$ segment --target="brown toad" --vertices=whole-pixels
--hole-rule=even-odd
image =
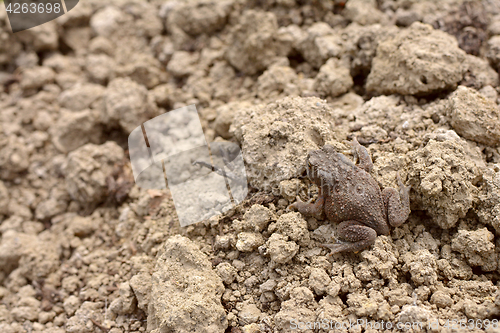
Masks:
[[[352,142],[353,153],[359,162],[357,166],[341,153],[337,153],[332,146],[326,145],[321,149],[310,152],[307,158],[307,173],[309,177],[319,188],[319,194],[315,203],[297,201],[288,207],[294,209],[305,215],[309,215],[321,219],[324,212],[328,220],[340,223],[336,229],[341,242],[334,244],[324,244],[332,250],[332,254],[345,251],[360,251],[373,244],[377,235],[389,235],[389,224],[394,227],[400,226],[407,219],[410,212],[409,203],[409,193],[410,187],[404,187],[398,172],[397,177],[400,192],[393,188],[385,188],[382,192],[377,183],[369,173],[374,166],[367,150],[354,138]]]

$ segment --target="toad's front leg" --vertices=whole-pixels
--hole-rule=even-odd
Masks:
[[[399,194],[395,188],[385,188],[382,193],[387,213],[387,220],[391,226],[396,227],[400,226],[402,224],[407,220],[410,213],[410,203],[409,198],[410,186],[405,186],[402,181],[398,172],[397,175],[397,179],[399,187]]]
[[[367,248],[374,243],[378,233],[373,229],[359,222],[352,220],[346,221],[339,224],[337,228],[337,233],[341,242],[334,244],[324,244],[322,245],[331,249],[331,254],[350,251],[354,252],[358,252]]]
[[[323,215],[325,200],[325,196],[320,193],[317,198],[315,203],[303,202],[297,197],[298,201],[288,206],[288,209],[293,210],[297,210],[302,214],[308,216],[312,216],[319,220],[323,219],[324,213]]]

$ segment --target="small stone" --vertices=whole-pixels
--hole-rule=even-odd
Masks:
[[[416,21],[420,21],[421,19],[420,15],[417,12],[409,10],[406,10],[402,8],[398,8],[395,13],[396,19],[396,24],[399,26],[407,27],[411,25],[412,23]]]
[[[344,11],[343,12],[344,16],[352,21],[357,23],[361,25],[371,25],[377,23],[381,23],[387,20],[387,16],[377,8],[377,4],[376,0],[350,0],[346,2]]]
[[[307,222],[301,214],[297,212],[291,212],[281,215],[278,219],[276,225],[276,231],[281,234],[287,236],[292,240],[296,242],[301,246],[305,246],[309,243],[310,239]]]
[[[271,260],[275,262],[280,264],[284,264],[290,261],[295,256],[299,249],[299,245],[292,241],[287,241],[288,237],[282,235],[278,233],[273,233],[268,240],[266,244]]]
[[[39,323],[44,324],[45,324],[52,321],[55,318],[56,314],[54,311],[51,311],[47,312],[43,311],[39,313],[38,318]]]
[[[239,251],[244,252],[251,252],[261,245],[264,244],[264,240],[261,234],[260,233],[246,232],[242,232],[238,234],[238,239],[236,243],[236,247]]]
[[[226,285],[230,285],[235,279],[237,274],[237,271],[231,264],[224,262],[217,265],[216,270],[218,274]]]
[[[151,292],[151,274],[143,272],[133,276],[130,281],[130,285],[132,289],[137,300],[137,304],[138,308],[144,311],[147,311],[149,301]]]
[[[445,308],[449,307],[453,305],[453,301],[449,294],[443,291],[439,291],[434,292],[432,296],[431,295],[430,303],[434,304],[441,308]]]
[[[465,52],[459,48],[457,40],[448,34],[439,30],[434,30],[430,25],[414,22],[409,28],[403,29],[394,37],[380,43],[377,48],[376,55],[373,60],[371,70],[368,76],[366,86],[366,90],[388,95],[398,93],[403,95],[428,94],[445,89],[454,88],[463,77],[464,71]]]
[[[275,214],[269,209],[261,205],[256,204],[252,206],[246,211],[243,218],[248,224],[253,225],[256,232],[260,232],[264,230],[267,226],[269,222],[276,220]]]
[[[239,318],[241,323],[256,323],[259,319],[262,314],[255,304],[244,302],[243,306],[238,315]]]
[[[263,332],[263,330],[258,324],[254,323],[251,324],[247,325],[246,325],[241,328],[242,333],[258,333]]]
[[[37,89],[41,88],[46,84],[53,82],[55,78],[55,72],[51,68],[43,66],[36,66],[36,67],[25,69],[23,72],[22,79],[20,84],[22,89],[26,90],[33,89]]]
[[[487,47],[488,51],[486,52],[486,56],[492,65],[492,66],[498,70],[500,70],[500,35],[498,35],[490,38],[487,43]]]
[[[281,38],[277,19],[274,13],[270,12],[251,10],[245,10],[239,18],[238,22],[231,28],[228,38],[228,47],[225,56],[229,63],[240,71],[245,73],[251,75],[264,70],[273,63],[276,58],[286,56],[291,49],[291,41],[287,38]]]
[[[76,311],[80,306],[80,301],[78,297],[74,295],[70,295],[69,297],[64,300],[64,302],[63,306],[65,311],[68,316],[69,317],[73,316]]]
[[[314,82],[314,89],[323,96],[327,96],[336,97],[345,93],[353,86],[353,81],[348,67],[342,65],[340,60],[331,57],[321,68]]]
[[[227,250],[231,248],[231,247],[235,245],[235,239],[234,235],[230,234],[225,234],[227,235],[216,235],[216,238],[214,244],[214,249],[221,250]]]
[[[453,237],[451,246],[452,250],[456,251],[465,255],[468,263],[472,266],[480,266],[485,271],[494,271],[497,267],[497,256],[495,252],[494,235],[486,228],[482,228],[474,231],[462,230],[458,230],[458,233]]]
[[[152,280],[151,298],[148,305],[147,316],[148,330],[163,332],[224,332],[228,325],[226,313],[221,303],[221,297],[225,289],[221,279],[213,269],[211,263],[206,255],[200,251],[192,241],[178,234],[169,238],[158,252]]]
[[[324,269],[320,268],[312,268],[309,277],[308,284],[309,282],[309,287],[312,288],[317,295],[321,295],[325,293],[328,287],[331,282],[331,280],[327,273],[326,273]]]
[[[265,282],[261,284],[259,290],[262,292],[269,292],[274,290],[277,284],[276,280],[272,279],[270,279]]]
[[[450,97],[450,104],[448,113],[451,117],[451,125],[459,135],[476,142],[492,146],[496,146],[500,144],[500,110],[497,104],[485,97],[473,89],[463,86],[459,86],[455,92]]]

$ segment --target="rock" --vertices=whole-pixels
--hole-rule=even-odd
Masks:
[[[315,79],[314,86],[315,91],[319,92],[323,96],[327,96],[336,97],[345,93],[353,86],[353,81],[348,68],[342,65],[339,59],[331,58],[321,67],[319,72]]]
[[[380,43],[377,49],[377,54],[373,60],[371,72],[368,76],[366,86],[367,90],[382,94],[423,95],[446,89],[454,88],[462,78],[465,70],[464,64],[465,58],[465,52],[458,48],[458,43],[453,37],[439,30],[435,30],[430,26],[416,21],[409,28],[402,30],[394,37]]]
[[[340,58],[344,51],[342,38],[339,35],[335,34],[333,29],[325,22],[317,22],[310,26],[304,33],[301,29],[297,35],[297,40],[295,41],[296,47],[309,64],[316,68],[320,68],[327,59],[334,57]]]
[[[45,23],[26,30],[21,31],[18,33],[16,33],[16,37],[24,43],[32,46],[35,52],[51,51],[55,51],[59,47],[59,43],[58,25],[53,21]]]
[[[13,318],[17,321],[21,322],[28,321],[34,321],[38,320],[39,309],[35,306],[31,307],[27,306],[19,306],[12,309],[11,313]]]
[[[81,306],[76,312],[74,316],[68,319],[65,326],[66,332],[71,333],[90,333],[94,332],[94,325],[90,318],[91,318],[97,321],[101,321],[101,318],[96,318],[96,313],[101,309],[101,303],[96,302],[85,301]]]
[[[350,0],[346,2],[346,3],[343,15],[348,19],[361,25],[371,25],[377,23],[381,23],[387,21],[387,16],[377,8],[377,4],[376,0]]]
[[[456,225],[459,218],[464,218],[475,202],[479,193],[477,185],[482,176],[482,170],[486,167],[479,151],[471,147],[453,131],[437,130],[426,135],[426,143],[420,148],[408,155],[412,162],[409,166],[408,173],[409,179],[415,194],[412,204],[426,211],[440,228],[449,229]]]
[[[223,28],[227,22],[228,16],[232,9],[235,2],[234,0],[224,0],[220,1],[214,0],[194,0],[196,1],[181,2],[175,3],[168,13],[167,20],[167,27],[177,26],[187,34],[195,36],[201,34],[211,34]]]
[[[137,307],[143,311],[147,312],[149,302],[150,302],[152,284],[151,281],[151,275],[147,273],[143,272],[133,276],[130,281],[130,285],[132,289],[137,300]]]
[[[276,102],[265,105],[259,105],[238,111],[231,126],[231,131],[242,146],[242,152],[246,165],[247,176],[251,185],[259,189],[268,191],[272,189],[279,190],[279,183],[283,180],[299,176],[304,169],[305,159],[309,151],[316,149],[332,138],[332,128],[329,122],[333,111],[323,100],[316,98],[287,97]]]
[[[389,304],[384,299],[381,293],[377,291],[368,291],[366,294],[357,292],[351,293],[348,294],[346,303],[349,307],[350,311],[359,317],[375,317],[382,318],[386,320],[390,318],[388,314],[392,315]]]
[[[492,101],[488,99],[473,89],[461,86],[449,97],[450,103],[448,114],[451,118],[451,125],[459,135],[476,142],[492,146],[496,146],[500,144],[500,108]]]
[[[430,303],[434,304],[441,308],[445,308],[450,307],[454,303],[452,299],[449,295],[449,294],[443,291],[437,290],[439,291],[434,292],[432,296],[431,295]]]
[[[84,54],[88,52],[89,42],[91,37],[92,31],[88,26],[84,27],[72,27],[67,29],[64,33],[62,37],[63,41],[71,50],[77,54]]]
[[[291,333],[296,331],[298,327],[298,322],[303,323],[314,322],[316,318],[315,312],[311,309],[313,304],[315,304],[314,299],[314,295],[311,290],[305,287],[297,287],[290,292],[290,299],[282,302],[280,311],[274,316],[274,322],[278,331],[281,332]]]
[[[167,80],[167,76],[160,62],[152,56],[147,54],[134,54],[130,60],[130,61],[117,70],[120,76],[124,76],[129,77],[136,82],[147,87],[148,89],[152,89]]]
[[[398,265],[397,250],[389,240],[384,235],[376,238],[375,242],[372,248],[361,252],[361,256],[364,260],[356,267],[356,276],[362,281],[371,281],[376,279],[380,276],[384,279],[391,281],[396,281],[398,274],[395,268]]]
[[[23,71],[22,79],[20,85],[23,90],[40,89],[45,85],[53,82],[55,78],[55,72],[51,68],[43,66],[37,66],[32,68],[29,68]]]
[[[278,219],[276,225],[276,231],[281,234],[288,237],[292,240],[296,242],[301,246],[308,246],[310,239],[307,222],[304,218],[303,215],[297,212],[288,212],[290,213],[282,214]]]
[[[309,276],[308,283],[309,287],[312,288],[317,295],[322,295],[326,292],[327,288],[331,282],[331,280],[327,273],[326,273],[324,269],[320,268],[312,268]]]
[[[230,234],[225,234],[227,235],[216,235],[216,237],[214,245],[214,249],[225,250],[227,250],[234,246],[236,242],[234,235]]]
[[[289,96],[291,91],[295,85],[298,78],[296,72],[292,68],[288,66],[276,65],[272,65],[258,78],[257,87],[257,93],[259,97],[263,99],[270,98],[275,98],[279,95],[284,92],[289,92],[285,94]]]
[[[216,270],[218,274],[226,285],[230,285],[233,282],[237,275],[237,270],[231,264],[224,262],[217,265]]]
[[[499,85],[499,76],[497,72],[492,68],[487,60],[471,55],[467,54],[465,63],[466,71],[463,79],[460,84],[469,87],[473,88],[477,90],[489,85],[495,87]]]
[[[100,84],[105,85],[114,78],[116,77],[116,73],[117,67],[115,60],[109,56],[104,54],[90,54],[86,57],[85,66],[85,70],[90,80]]]
[[[248,232],[242,232],[238,234],[238,239],[236,243],[236,247],[239,251],[244,252],[251,252],[258,248],[258,247],[264,243],[264,239],[260,233]]]
[[[39,312],[38,317],[38,322],[41,324],[45,324],[53,321],[56,315],[57,314],[53,311],[47,311],[49,312],[44,311],[43,312]]]
[[[271,260],[279,264],[284,264],[288,262],[294,258],[299,249],[299,245],[292,241],[288,241],[288,237],[277,233],[273,233],[266,243],[267,252],[270,256]]]
[[[260,292],[272,292],[275,288],[277,284],[275,280],[271,279],[270,279],[265,282],[261,284],[259,288]]]
[[[80,301],[78,297],[74,295],[70,295],[69,297],[64,300],[63,306],[66,313],[69,317],[73,316],[76,311],[80,306]]]
[[[35,212],[35,216],[37,220],[42,221],[46,220],[52,217],[60,214],[65,212],[67,207],[67,202],[63,200],[59,200],[55,198],[49,198],[41,202],[37,206]]]
[[[94,13],[90,20],[90,26],[97,36],[111,37],[116,31],[120,29],[120,26],[124,24],[130,20],[125,13],[118,8],[114,6],[110,5],[103,8]]]
[[[431,312],[423,306],[417,306],[413,304],[411,305],[404,305],[401,310],[401,311],[397,317],[397,322],[402,323],[419,323],[420,327],[433,327],[440,322],[435,322],[439,319],[433,317]]]
[[[252,10],[246,10],[239,19],[237,24],[231,28],[229,35],[228,46],[226,54],[226,58],[229,63],[243,73],[251,75],[264,70],[278,57],[287,56],[291,49],[291,40],[285,35],[280,34],[278,28],[278,23],[275,15],[271,12],[263,12]]]
[[[3,273],[6,275],[10,274],[13,269],[19,266],[19,273],[23,276],[32,280],[45,278],[51,273],[55,271],[60,265],[59,257],[60,255],[60,249],[59,244],[56,240],[56,236],[52,235],[44,235],[44,237],[39,237],[18,232],[11,230],[2,233],[2,238],[0,244],[0,279]]]
[[[119,297],[112,301],[108,309],[115,314],[121,314],[123,315],[134,312],[136,305],[136,299],[132,290],[130,286],[129,282],[122,282],[119,287]]]
[[[240,322],[243,324],[249,324],[258,322],[260,317],[262,314],[258,307],[255,304],[247,302],[243,302],[243,304],[242,308],[239,312],[238,317],[240,318]]]
[[[218,135],[219,135],[225,139],[231,139],[232,135],[229,130],[234,118],[235,114],[245,108],[251,107],[252,103],[245,101],[242,102],[238,101],[233,101],[235,102],[230,102],[221,106],[216,109],[217,115],[214,124],[214,128]]]
[[[7,215],[8,211],[8,206],[10,198],[8,189],[7,189],[4,184],[0,179],[0,215]]]
[[[417,21],[421,21],[422,18],[420,16],[416,11],[407,10],[400,7],[396,10],[395,14],[396,20],[396,24],[399,26],[407,27],[411,25],[413,22]]]
[[[162,331],[181,332],[224,332],[228,325],[225,311],[221,303],[221,296],[224,290],[223,283],[219,276],[215,273],[209,260],[188,238],[177,235],[168,239],[157,255],[157,261],[152,278],[152,287],[151,294],[155,296],[150,299],[147,315],[148,320],[147,327],[148,331],[158,332]]]
[[[414,252],[407,252],[403,257],[404,265],[402,269],[406,272],[409,272],[411,276],[411,280],[418,286],[422,285],[431,286],[435,285],[437,282],[437,264],[435,256],[430,253],[427,249]]]
[[[491,35],[500,35],[500,14],[497,14],[491,18],[490,24],[488,28],[489,31]]]
[[[247,325],[246,325],[241,328],[242,333],[259,333],[263,331],[264,329],[264,328],[263,324],[259,324],[261,325],[254,323]]]
[[[82,238],[90,236],[91,234],[99,228],[99,222],[100,222],[97,218],[93,217],[85,217],[74,215],[69,223],[68,231],[69,231],[71,235]]]
[[[484,186],[479,196],[480,199],[479,206],[476,211],[480,222],[492,226],[495,230],[497,235],[500,234],[500,169],[497,164],[493,169],[488,168],[484,174],[483,173]]]
[[[5,65],[13,62],[15,57],[21,52],[23,48],[22,43],[18,39],[16,35],[12,34],[10,29],[7,25],[3,23],[6,19],[6,14],[4,19],[0,18],[1,23],[0,26],[0,64]]]
[[[147,88],[133,81],[129,78],[116,78],[108,84],[104,98],[106,108],[103,121],[109,125],[117,122],[127,134],[146,121],[154,117],[157,111],[153,101],[148,97]]]
[[[112,174],[115,166],[122,161],[124,157],[124,150],[114,142],[109,141],[102,145],[87,144],[71,152],[62,168],[62,172],[66,179],[66,188],[72,199],[77,201],[84,206],[93,206],[103,201],[106,197],[108,188],[107,187],[106,178]]]
[[[87,110],[76,112],[70,112],[63,110],[62,111],[59,118],[56,123],[51,127],[50,132],[52,137],[52,141],[55,147],[62,153],[67,153],[76,149],[90,142],[97,144],[100,142],[103,134],[103,130],[100,121],[99,113],[97,111]]]
[[[467,259],[467,262],[472,266],[481,266],[482,271],[494,271],[497,267],[497,256],[495,252],[495,245],[493,242],[494,236],[487,228],[482,228],[474,231],[461,230],[452,238],[451,248],[455,251],[464,254]]]
[[[276,220],[276,216],[271,210],[266,207],[262,206],[263,205],[253,204],[245,213],[243,217],[246,223],[251,225],[256,232],[261,232],[266,229],[269,222]]]
[[[68,89],[63,91],[59,96],[58,100],[61,107],[65,108],[72,111],[80,111],[91,108],[95,108],[95,104],[99,102],[103,95],[106,89],[102,86],[97,84],[87,83],[78,83]]]
[[[487,43],[487,49],[486,56],[487,58],[490,62],[493,67],[500,71],[500,36],[497,35],[490,38]]]
[[[304,33],[301,29],[297,37],[296,46],[297,49],[312,67],[319,68],[328,60],[334,58],[340,59],[344,66],[350,64],[350,74],[352,77],[359,75],[366,77],[371,70],[372,60],[375,56],[379,43],[395,36],[398,32],[398,28],[394,26],[384,26],[377,24],[366,26],[362,26],[356,23],[350,24],[346,27],[341,29],[333,29],[327,24],[323,22],[313,23]]]
[[[496,102],[498,97],[498,94],[496,90],[491,85],[487,85],[485,86],[479,90],[479,93],[485,97],[493,102]]]
[[[177,77],[181,77],[188,76],[192,74],[196,71],[196,66],[199,59],[199,53],[192,53],[184,51],[177,51],[173,53],[172,57],[167,66],[167,70],[173,75]]]
[[[12,135],[7,139],[0,142],[0,178],[6,180],[14,178],[18,173],[23,172],[28,169],[29,163],[29,158],[30,152],[27,147],[24,139],[14,135]]]

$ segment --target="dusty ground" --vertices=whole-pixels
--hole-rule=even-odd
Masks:
[[[496,0],[470,1],[354,0],[192,0],[186,1],[82,0],[75,9],[55,21],[12,35],[2,4],[0,18],[0,332],[288,332],[299,326],[306,332],[336,332],[335,325],[367,320],[373,325],[348,327],[350,332],[372,332],[382,325],[388,331],[399,331],[396,324],[413,324],[413,331],[476,331],[499,332],[500,304],[500,149],[499,73],[500,67],[500,2]],[[169,190],[142,190],[134,184],[127,148],[127,135],[143,122],[165,112],[190,104],[197,105],[207,141],[232,141],[241,145],[251,188],[247,200],[223,215],[184,228],[180,226]],[[329,255],[319,244],[332,241],[333,225],[286,210],[298,194],[304,200],[318,192],[303,175],[306,153],[328,143],[347,154],[352,135],[368,148],[374,162],[372,174],[382,188],[396,185],[396,171],[411,188],[411,214],[407,222],[361,253]]]

